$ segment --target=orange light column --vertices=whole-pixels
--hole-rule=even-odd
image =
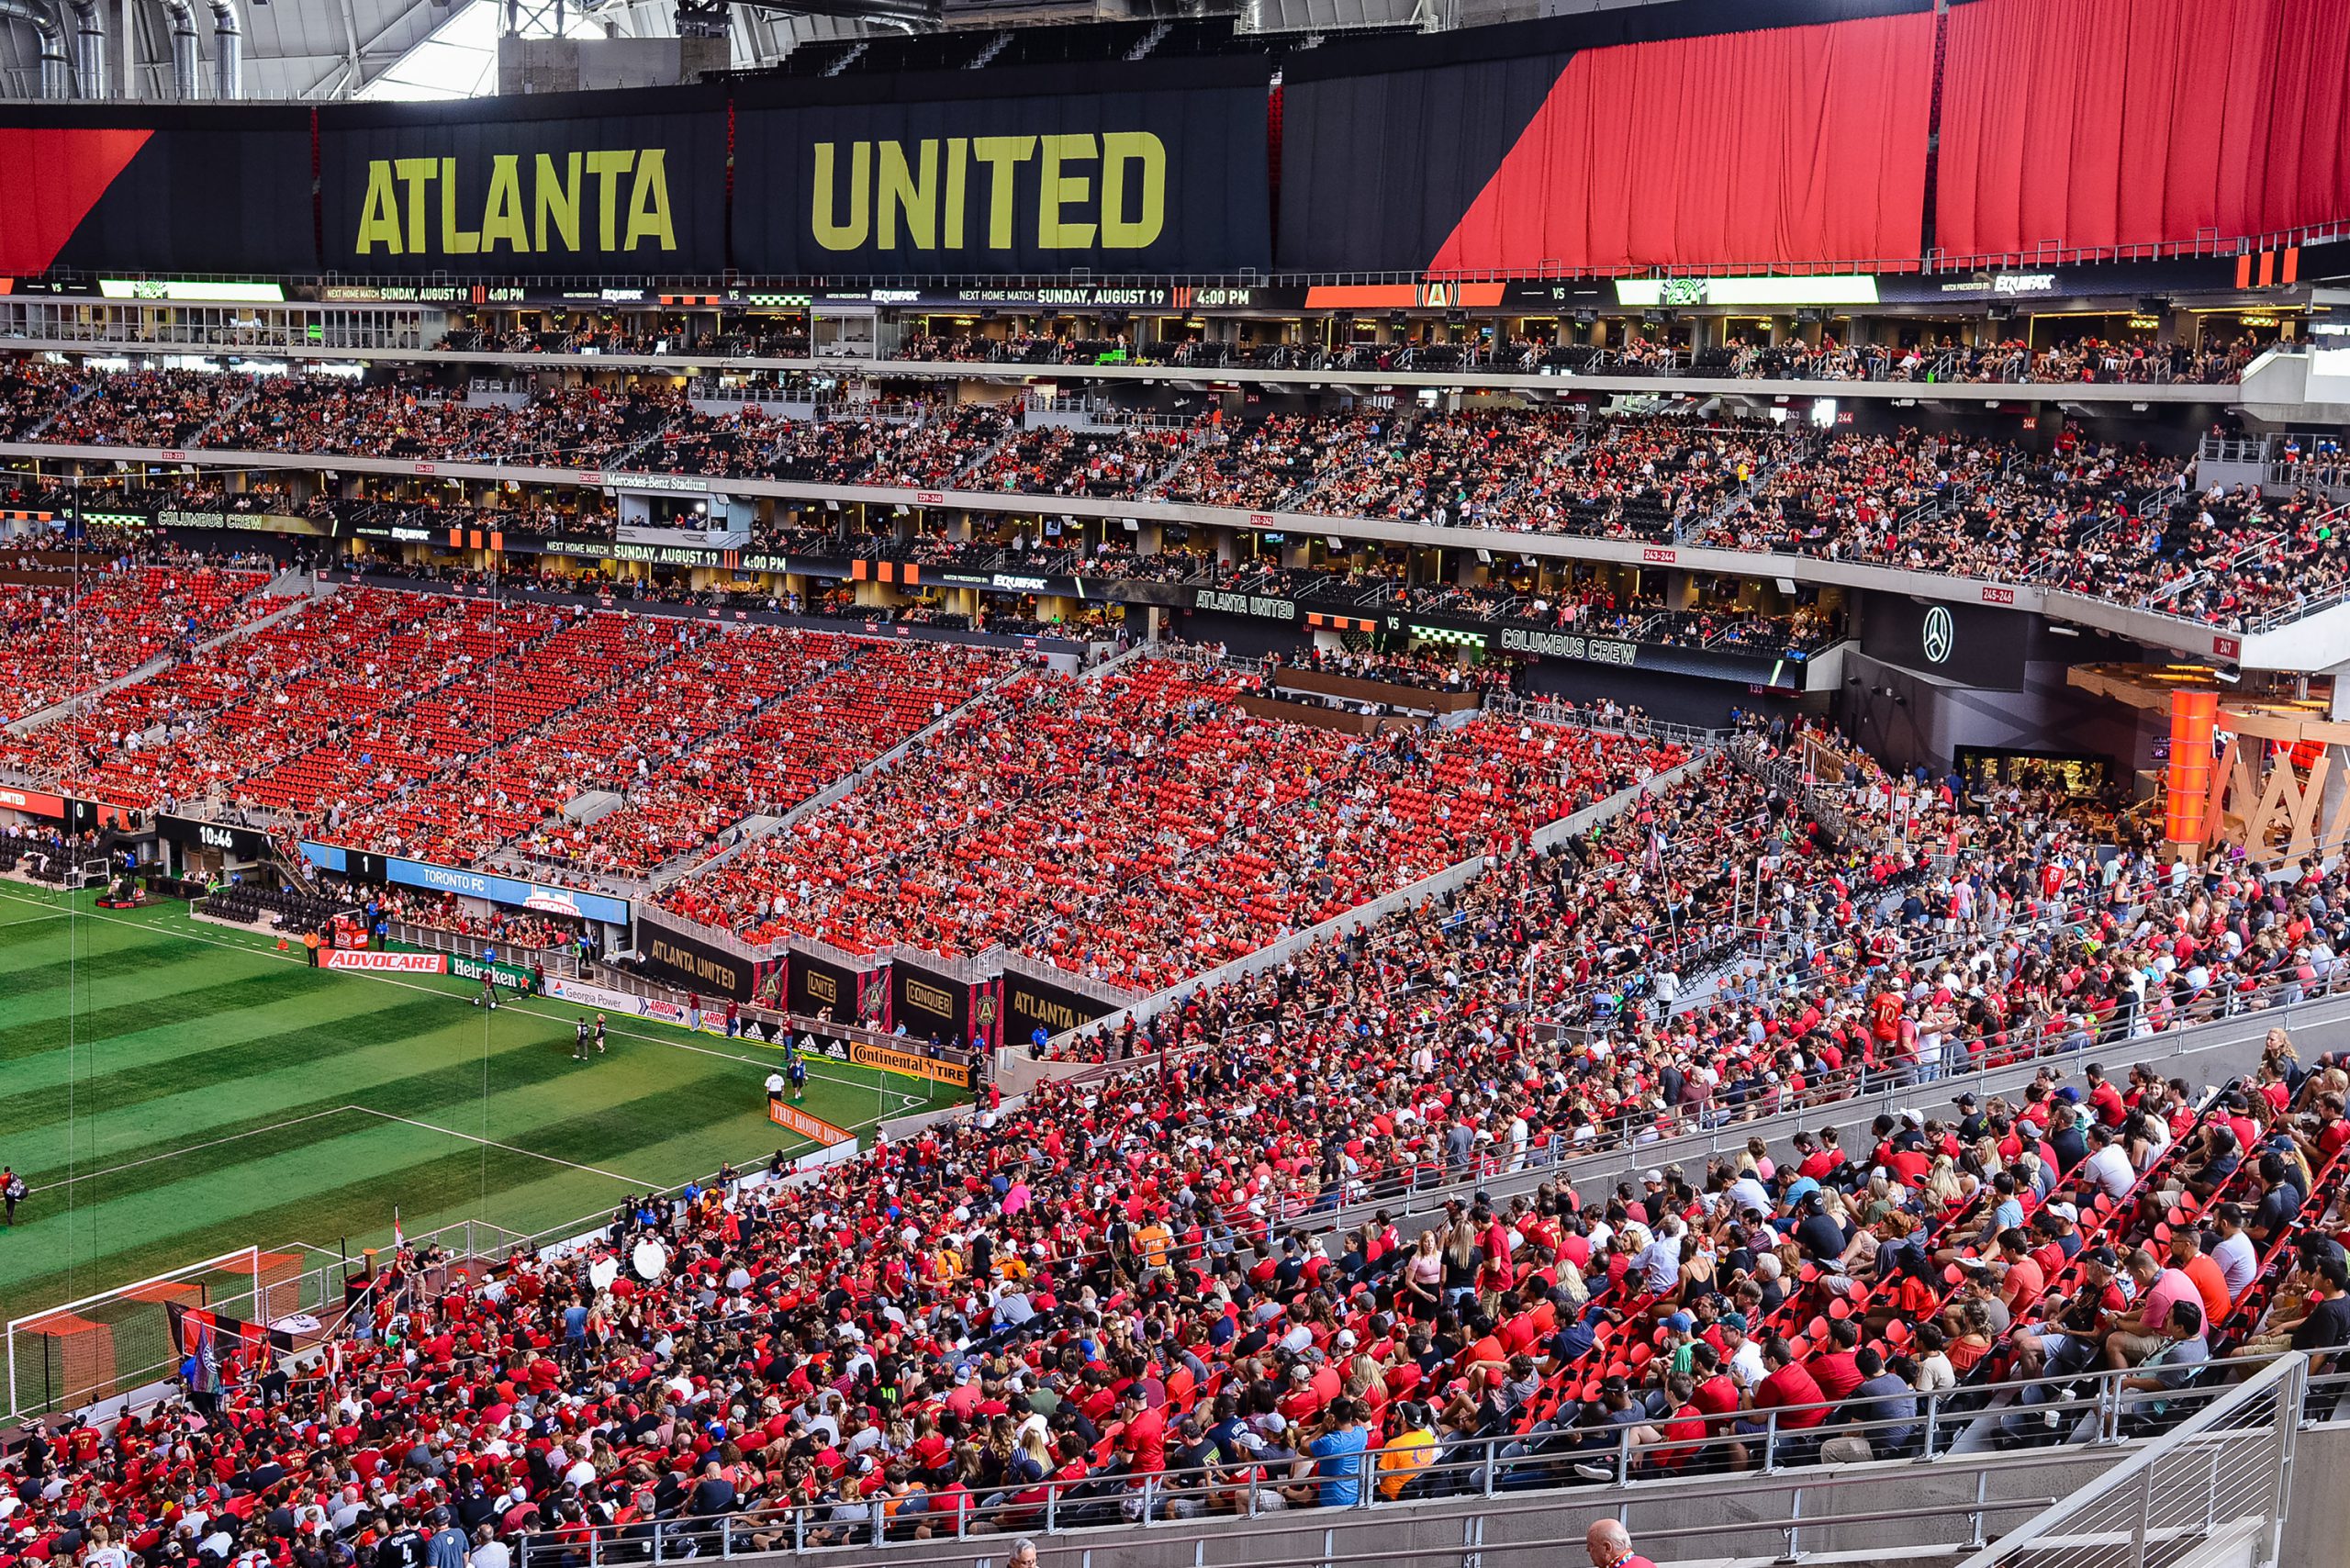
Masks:
[[[2166,776],[2165,835],[2183,857],[2199,857],[2205,839],[2218,697],[2215,691],[2174,690],[2171,697],[2171,745]]]

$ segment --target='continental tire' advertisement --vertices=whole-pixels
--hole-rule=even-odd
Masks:
[[[967,1091],[971,1087],[972,1074],[968,1065],[937,1059],[918,1052],[856,1043],[850,1046],[847,1058],[856,1065],[927,1080]]]

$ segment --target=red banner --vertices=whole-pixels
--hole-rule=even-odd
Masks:
[[[10,809],[39,816],[62,819],[65,814],[65,801],[58,795],[12,788],[0,788],[0,808]]]

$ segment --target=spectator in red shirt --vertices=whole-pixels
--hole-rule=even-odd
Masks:
[[[1750,1392],[1747,1406],[1751,1418],[1739,1422],[1740,1430],[1751,1434],[1763,1433],[1768,1426],[1768,1417],[1775,1412],[1780,1432],[1806,1430],[1819,1425],[1827,1417],[1822,1388],[1807,1368],[1796,1360],[1786,1339],[1774,1335],[1764,1343],[1762,1354],[1767,1372],[1765,1377]]]

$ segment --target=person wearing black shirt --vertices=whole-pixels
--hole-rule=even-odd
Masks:
[[[1984,1137],[1989,1126],[1989,1119],[1980,1111],[1977,1097],[1970,1092],[1958,1095],[1955,1103],[1962,1114],[1958,1136],[1963,1143],[1972,1146]]]
[[[2046,1143],[2055,1155],[2059,1176],[2067,1176],[2076,1170],[2087,1157],[2087,1140],[2079,1122],[2078,1113],[2069,1105],[2060,1105],[2054,1114]]]
[[[2266,1247],[2281,1238],[2299,1215],[2305,1197],[2288,1175],[2288,1168],[2281,1156],[2273,1152],[2262,1155],[2258,1172],[2265,1189],[2260,1204],[2245,1227],[2257,1244]]]
[[[1819,1194],[1814,1193],[1806,1195],[1803,1204],[1803,1215],[1796,1228],[1796,1240],[1815,1261],[1841,1257],[1850,1240],[1840,1225],[1825,1213]]]
[[[2292,1332],[2291,1348],[2313,1356],[2312,1372],[2317,1361],[2330,1361],[2346,1347],[2350,1347],[2350,1264],[2338,1255],[2313,1259],[2304,1265],[2317,1281],[2318,1291],[2304,1319]]]
[[[375,1568],[420,1568],[424,1560],[424,1538],[406,1518],[393,1514],[387,1522],[390,1528],[389,1532],[376,1549]]]

